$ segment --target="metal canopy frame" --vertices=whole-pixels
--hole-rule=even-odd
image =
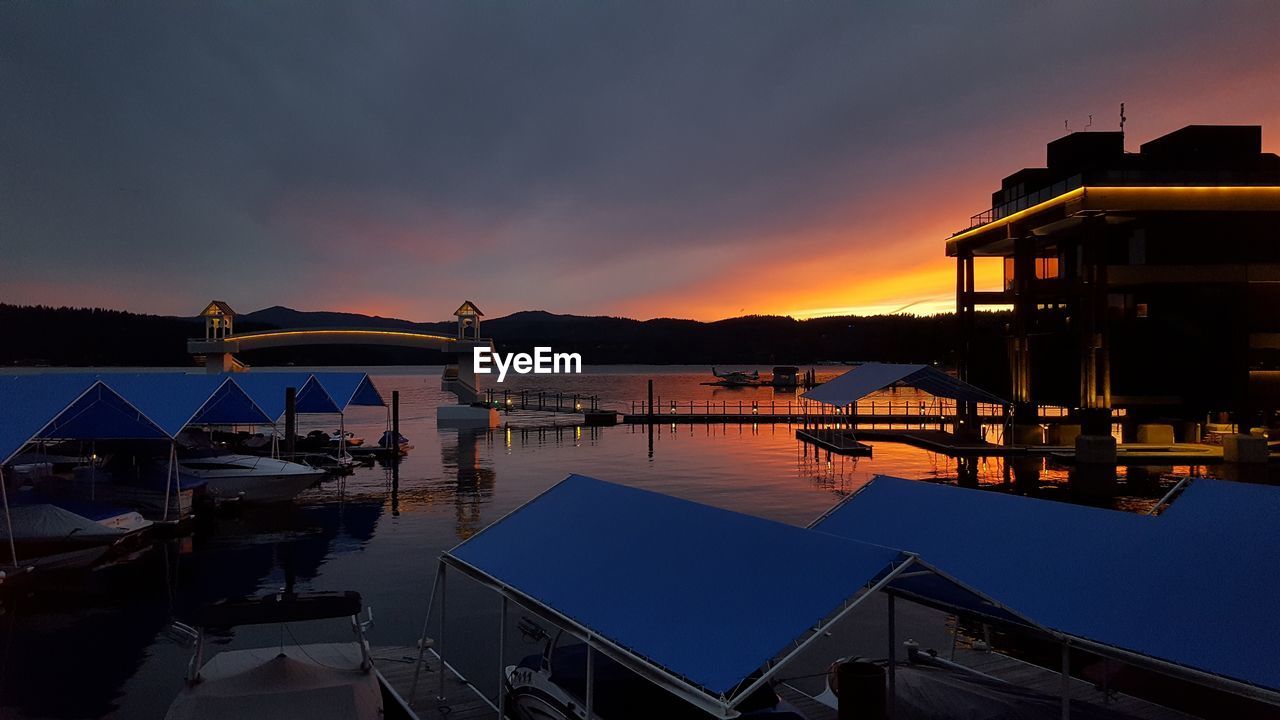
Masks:
[[[445,567],[451,567],[479,583],[499,593],[503,600],[504,610],[508,600],[549,620],[588,646],[589,652],[599,652],[645,679],[701,709],[718,717],[727,719],[739,716],[737,707],[818,639],[823,637],[830,627],[841,620],[876,592],[883,589],[898,575],[919,562],[914,556],[903,552],[903,559],[878,580],[863,587],[858,595],[847,600],[820,624],[811,629],[805,639],[799,641],[782,656],[771,661],[758,679],[726,696],[701,686],[651,660],[615,643],[601,634],[445,551],[440,557],[437,582],[442,608],[445,601],[444,585]],[[593,699],[593,689],[588,681],[588,707]],[[433,608],[436,593],[433,589],[432,604],[427,609],[428,619]],[[437,649],[443,658],[443,641]]]
[[[888,594],[889,657],[891,662],[896,651],[894,602],[888,586],[909,569],[934,575],[968,593],[1025,621],[1029,626],[1038,627],[1034,622],[973,588],[938,570],[912,553],[900,551],[899,560],[878,577],[868,582],[805,634],[794,640],[790,649],[780,649],[779,654],[767,662],[760,677],[750,682],[745,677],[728,696],[702,686],[648,658],[632,651],[454,555],[454,547],[441,553],[425,614],[413,687],[415,694],[422,659],[427,644],[431,615],[438,597],[441,610],[436,652],[444,665],[446,568],[451,567],[477,582],[497,592],[502,599],[502,616],[499,637],[504,638],[508,602],[513,602],[557,625],[588,646],[588,669],[591,665],[591,653],[598,651],[647,680],[717,717],[728,719],[738,717],[737,707],[836,624],[879,590]],[[560,484],[556,484],[505,514],[471,537],[476,537],[537,500]],[[594,699],[589,674],[586,700],[589,719]],[[444,697],[444,672],[440,676],[439,699]],[[891,663],[888,673],[890,688],[896,683]],[[503,647],[499,645],[499,665],[503,663]],[[1055,639],[1064,640],[1063,636],[1046,630]],[[500,674],[505,680],[505,667],[499,667]]]
[[[937,599],[929,598],[908,590],[888,588],[888,592],[910,602],[942,611],[969,617],[1039,635],[1066,646],[1074,647],[1108,659],[1272,705],[1280,706],[1280,691],[1159,658],[1058,630],[1029,619],[1024,614],[993,599],[922,560],[918,564],[927,566],[935,574],[990,603],[995,607],[1024,620],[1025,624],[1014,623],[1005,618],[981,614]],[[815,518],[805,527],[811,530],[873,484],[867,483]],[[1181,480],[1161,498],[1149,514],[1162,510],[1181,492],[1194,482],[1195,478],[1188,477]],[[1069,666],[1064,658],[1064,671]]]

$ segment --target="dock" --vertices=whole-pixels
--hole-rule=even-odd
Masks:
[[[623,424],[780,424],[831,423],[836,420],[832,415],[813,412],[807,413],[800,409],[772,408],[765,404],[757,406],[743,406],[711,407],[709,412],[698,406],[691,411],[687,405],[674,411],[669,410],[664,413],[622,413]],[[838,422],[856,425],[906,426],[913,427],[948,424],[953,424],[956,419],[954,415],[927,413],[921,414],[912,413],[841,416]],[[1001,417],[983,417],[979,420],[992,424],[1004,422]],[[1045,422],[1066,420],[1058,418],[1044,418]]]
[[[951,662],[1008,683],[1046,695],[1060,697],[1063,688],[1062,677],[1058,672],[997,652],[958,648]],[[1135,697],[1114,691],[1105,690],[1085,680],[1073,676],[1068,683],[1068,694],[1073,703],[1085,703],[1119,713],[1136,720],[1197,720],[1194,716]],[[809,720],[837,720],[837,710],[817,701],[805,692],[787,683],[782,683],[776,688],[780,697],[800,710]]]
[[[872,429],[858,430],[858,436],[864,439],[897,442],[927,450],[957,457],[984,457],[1040,454],[1050,454],[1054,452],[1074,452],[1074,448],[1046,446],[1030,446],[1022,445],[1008,446],[991,443],[979,438],[968,438],[946,431],[934,429]]]
[[[411,646],[372,647],[371,652],[376,668],[396,695],[411,708],[415,716],[421,720],[476,720],[480,719],[491,720],[498,718],[497,708],[468,681],[443,662],[433,649],[426,650],[415,693],[414,676],[419,650]],[[445,674],[445,700],[437,699],[441,672]]]
[[[1057,671],[1024,661],[999,652],[977,650],[966,648],[957,648],[953,662],[1018,686],[1027,688],[1049,695],[1060,695],[1063,686],[1061,674]],[[1068,684],[1068,694],[1073,701],[1079,701],[1107,708],[1140,720],[1195,720],[1194,716],[1135,697],[1114,691],[1105,690],[1091,682],[1072,676]]]
[[[872,447],[858,441],[853,432],[848,430],[826,429],[798,429],[795,434],[797,439],[821,449],[827,450],[833,453],[849,456],[870,456],[872,452]]]

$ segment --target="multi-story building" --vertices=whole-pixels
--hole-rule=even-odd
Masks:
[[[979,382],[1008,376],[1016,422],[1033,423],[1040,404],[1076,408],[1086,431],[1103,431],[1115,407],[1135,422],[1148,418],[1203,419],[1226,412],[1245,427],[1275,421],[1280,402],[1280,156],[1262,152],[1260,126],[1189,126],[1141,145],[1137,153],[1125,152],[1123,132],[1075,132],[1048,144],[1046,167],[1026,168],[1006,177],[992,197],[992,207],[946,241],[946,254],[957,259],[957,315],[965,330],[958,358],[962,377]],[[971,361],[973,317],[978,308],[1011,307],[1013,311],[1006,336],[1009,368],[974,367]],[[982,291],[974,286],[974,262],[999,257],[1004,265],[1004,287]]]

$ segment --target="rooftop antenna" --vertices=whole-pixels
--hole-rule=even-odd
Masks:
[[[1064,130],[1070,133],[1069,120],[1064,120]]]
[[[1088,114],[1088,121],[1084,129],[1087,132],[1088,129],[1092,126],[1093,122],[1093,118],[1092,114]]]
[[[1119,124],[1121,137],[1122,153],[1124,150],[1123,146],[1124,144],[1124,127],[1127,119],[1125,113],[1125,103],[1121,102],[1120,105],[1120,122]]]

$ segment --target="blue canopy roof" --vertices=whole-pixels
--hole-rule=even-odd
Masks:
[[[52,373],[0,377],[0,405],[6,409],[0,432],[0,456],[7,460],[32,439],[169,439],[191,424],[265,423],[270,421],[239,386],[219,376],[176,373]]]
[[[898,550],[866,544],[574,474],[545,493],[448,552],[444,559],[460,561],[501,587],[507,586],[640,658],[708,691],[713,697],[730,693],[747,677],[838,609],[844,602],[909,558]]]
[[[62,411],[87,390],[90,384],[81,378],[63,378],[58,375],[22,375],[0,376],[0,407],[3,411],[0,415],[0,464],[7,462],[16,454]]]
[[[115,390],[173,437],[191,424],[250,424],[267,423],[271,421],[241,388],[221,375],[176,373],[108,373],[95,376]]]
[[[997,404],[1006,404],[1001,398],[928,365],[917,364],[865,363],[804,393],[802,397],[821,403],[843,407],[879,390],[898,384],[914,387],[935,396],[964,401]]]
[[[1280,584],[1280,541],[1276,518],[1280,516],[1280,488],[1196,479],[1163,515],[1156,517],[881,476],[815,523],[814,529],[852,539],[897,546],[916,553],[930,565],[993,598],[1044,628],[1179,667],[1272,690],[1280,690],[1280,666],[1273,658],[1280,644],[1280,622],[1274,610]],[[908,589],[905,579],[902,588],[942,603],[946,598],[918,582]]]
[[[266,422],[274,422],[285,413],[285,390],[290,387],[296,388],[295,405],[297,413],[337,413],[342,410],[312,373],[302,372],[250,372],[226,375],[245,391],[270,419]]]
[[[385,406],[386,403],[366,373],[340,372],[322,372],[313,374],[343,411],[350,406]]]
[[[85,392],[59,413],[34,436],[38,439],[146,440],[168,440],[171,435],[113,389],[100,381],[95,381]]]

